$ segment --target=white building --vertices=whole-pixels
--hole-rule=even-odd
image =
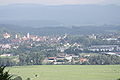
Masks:
[[[6,33],[2,35],[4,36],[3,37],[6,39],[11,37],[11,35],[7,33]]]
[[[88,49],[91,51],[103,51],[101,52],[111,51],[118,50],[118,46],[116,45],[95,45],[97,46],[92,46]]]
[[[65,59],[69,61],[67,62],[71,62],[72,60],[72,56],[65,56]]]
[[[28,32],[27,34],[27,38],[30,38],[30,34]]]

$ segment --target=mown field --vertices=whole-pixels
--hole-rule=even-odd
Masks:
[[[116,79],[120,78],[120,65],[37,65],[33,66],[27,66],[15,67],[11,67],[7,68],[10,72],[12,74],[18,75],[22,77],[25,80],[27,78],[31,78],[31,80],[118,80]],[[34,76],[37,75],[37,77]]]

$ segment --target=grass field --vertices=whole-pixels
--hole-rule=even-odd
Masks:
[[[120,78],[120,65],[39,65],[37,66],[26,66],[16,67],[12,67],[6,68],[11,71],[10,72],[11,74],[15,74],[21,76],[24,80],[29,77],[30,78],[32,79],[30,80],[118,80],[116,79]],[[36,78],[35,75],[38,75]]]

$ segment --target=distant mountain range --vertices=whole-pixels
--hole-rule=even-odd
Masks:
[[[76,35],[91,34],[104,34],[104,33],[106,34],[111,33],[115,33],[120,31],[120,25],[109,25],[95,26],[78,26],[66,27],[62,26],[61,28],[61,26],[53,27],[43,27],[39,28],[29,27],[25,27],[16,25],[0,24],[0,33],[6,33],[4,32],[15,33],[17,32],[25,34],[29,32],[30,34],[43,35],[41,36],[45,35],[49,36],[47,35],[58,35],[69,34]]]
[[[120,6],[114,5],[70,5],[52,6],[39,5],[31,4],[16,4],[12,5],[0,6],[0,24],[10,24],[22,26],[31,27],[36,27],[55,26],[72,25],[92,25],[90,24],[99,25],[108,24],[112,25],[116,24],[120,24]]]

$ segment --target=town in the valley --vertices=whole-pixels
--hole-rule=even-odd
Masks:
[[[7,32],[4,32],[0,38],[0,64],[7,64],[8,66],[17,65],[30,65],[49,64],[120,64],[119,59],[118,61],[117,58],[115,58],[120,56],[120,34],[116,33],[108,34],[99,34],[81,35],[73,35],[67,34],[61,35],[43,36],[34,35],[29,33],[23,34],[18,33],[14,34],[11,34]],[[116,60],[117,61],[113,61],[112,59],[116,59]],[[111,61],[113,62],[110,62]]]

